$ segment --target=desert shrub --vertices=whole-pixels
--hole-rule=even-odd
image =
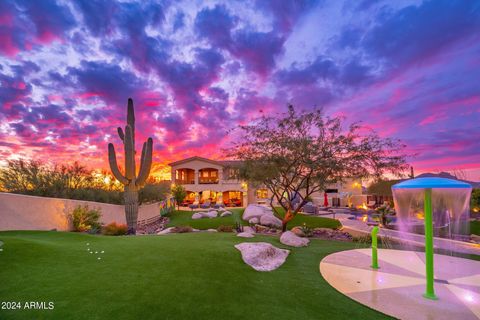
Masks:
[[[193,228],[190,226],[177,226],[172,229],[172,232],[179,233],[184,233],[193,232]]]
[[[308,227],[306,223],[303,223],[301,227],[300,225],[300,230],[301,230],[305,237],[311,237],[313,234],[313,228]]]
[[[230,225],[220,225],[217,229],[217,231],[222,232],[233,232],[234,228]]]
[[[140,204],[160,201],[165,199],[167,194],[169,193],[170,185],[168,182],[155,182],[153,183],[147,183],[139,192],[139,200]]]
[[[475,213],[476,213],[480,212],[480,189],[477,188],[472,190],[471,196],[470,209]]]
[[[113,222],[107,225],[102,228],[102,234],[106,235],[117,236],[122,235],[126,235],[128,230],[127,225],[125,224],[118,224],[115,222]]]
[[[361,236],[353,237],[352,240],[354,242],[356,242],[360,244],[371,244],[372,242],[372,240],[371,235],[365,235]]]
[[[79,232],[84,232],[89,231],[93,233],[100,230],[101,226],[99,221],[101,216],[101,209],[91,209],[86,205],[84,206],[78,206],[74,209],[70,215],[71,220],[73,225],[73,230]]]

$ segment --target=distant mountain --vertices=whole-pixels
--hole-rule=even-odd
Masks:
[[[438,173],[424,173],[417,176],[415,178],[434,177],[446,178],[449,179],[458,180],[469,184],[472,185],[473,188],[480,188],[480,182],[469,181],[467,180],[458,179],[453,175],[447,172],[442,172]]]

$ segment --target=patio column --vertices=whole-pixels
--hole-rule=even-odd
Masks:
[[[199,170],[195,169],[194,178],[195,185],[199,184],[198,173],[199,175]]]
[[[223,182],[223,169],[219,169],[218,172],[219,185],[220,184],[224,183]]]
[[[172,169],[171,172],[171,180],[172,184],[175,184],[176,182],[176,169]]]

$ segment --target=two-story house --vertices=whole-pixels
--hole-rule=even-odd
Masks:
[[[196,156],[170,163],[171,169],[171,178],[172,184],[178,184],[183,185],[187,192],[187,197],[184,206],[198,201],[199,203],[210,202],[211,204],[222,203],[228,206],[246,206],[253,203],[269,203],[271,194],[266,188],[254,188],[245,182],[238,179],[238,161],[218,161]],[[338,184],[330,186],[329,189],[315,193],[312,197],[313,202],[318,205],[323,205],[326,193],[329,205],[340,206],[345,206],[350,204],[357,205],[362,203],[358,197],[362,195],[362,188],[360,182],[356,181],[352,181],[344,184]]]
[[[191,203],[198,201],[201,203],[208,201],[212,203],[221,202],[228,206],[245,206],[249,204],[247,195],[248,189],[248,185],[238,179],[238,172],[235,168],[236,161],[217,161],[196,156],[170,163],[172,175],[172,184],[178,184],[183,185],[187,192],[186,202]]]

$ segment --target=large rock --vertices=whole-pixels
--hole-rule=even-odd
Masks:
[[[197,212],[192,215],[192,219],[199,219],[203,218],[203,215],[199,212]]]
[[[248,205],[243,214],[243,219],[246,221],[250,221],[250,219],[254,218],[261,219],[259,218],[263,215],[269,214],[272,215],[272,209],[268,207],[254,204],[249,204],[251,205]]]
[[[309,243],[309,239],[300,237],[298,236],[294,233],[290,231],[286,231],[281,235],[280,240],[281,243],[290,246],[296,247],[300,247],[307,246]]]
[[[293,227],[290,231],[294,233],[296,235],[300,237],[304,237],[305,235],[301,227],[297,226],[295,227]]]
[[[243,261],[254,269],[258,271],[271,271],[276,269],[282,265],[285,261],[290,251],[285,249],[281,249],[277,248],[269,243],[261,242],[257,242],[249,243],[247,242],[245,243],[238,244],[234,246],[241,252]]]
[[[266,226],[274,227],[277,228],[281,228],[282,226],[282,221],[278,218],[273,215],[274,214],[270,214],[268,215],[262,215],[260,218],[260,224]]]
[[[240,232],[242,233],[238,233],[237,236],[237,237],[250,238],[254,237],[254,234],[249,232]]]
[[[217,211],[213,210],[210,211],[201,213],[203,217],[213,218],[217,217],[218,214]]]
[[[259,223],[259,219],[256,217],[254,217],[250,219],[247,221],[251,224],[257,224]]]
[[[470,237],[471,241],[472,241],[476,243],[480,243],[480,236],[473,234],[471,234]]]
[[[232,212],[228,211],[223,211],[220,216],[222,217],[231,216],[232,214]]]
[[[243,232],[247,233],[251,233],[254,234],[255,232],[255,231],[252,227],[248,226],[244,226],[243,228]]]
[[[157,235],[163,235],[167,234],[172,233],[172,229],[174,229],[174,227],[170,227],[168,228],[167,228],[159,232],[157,232]]]

